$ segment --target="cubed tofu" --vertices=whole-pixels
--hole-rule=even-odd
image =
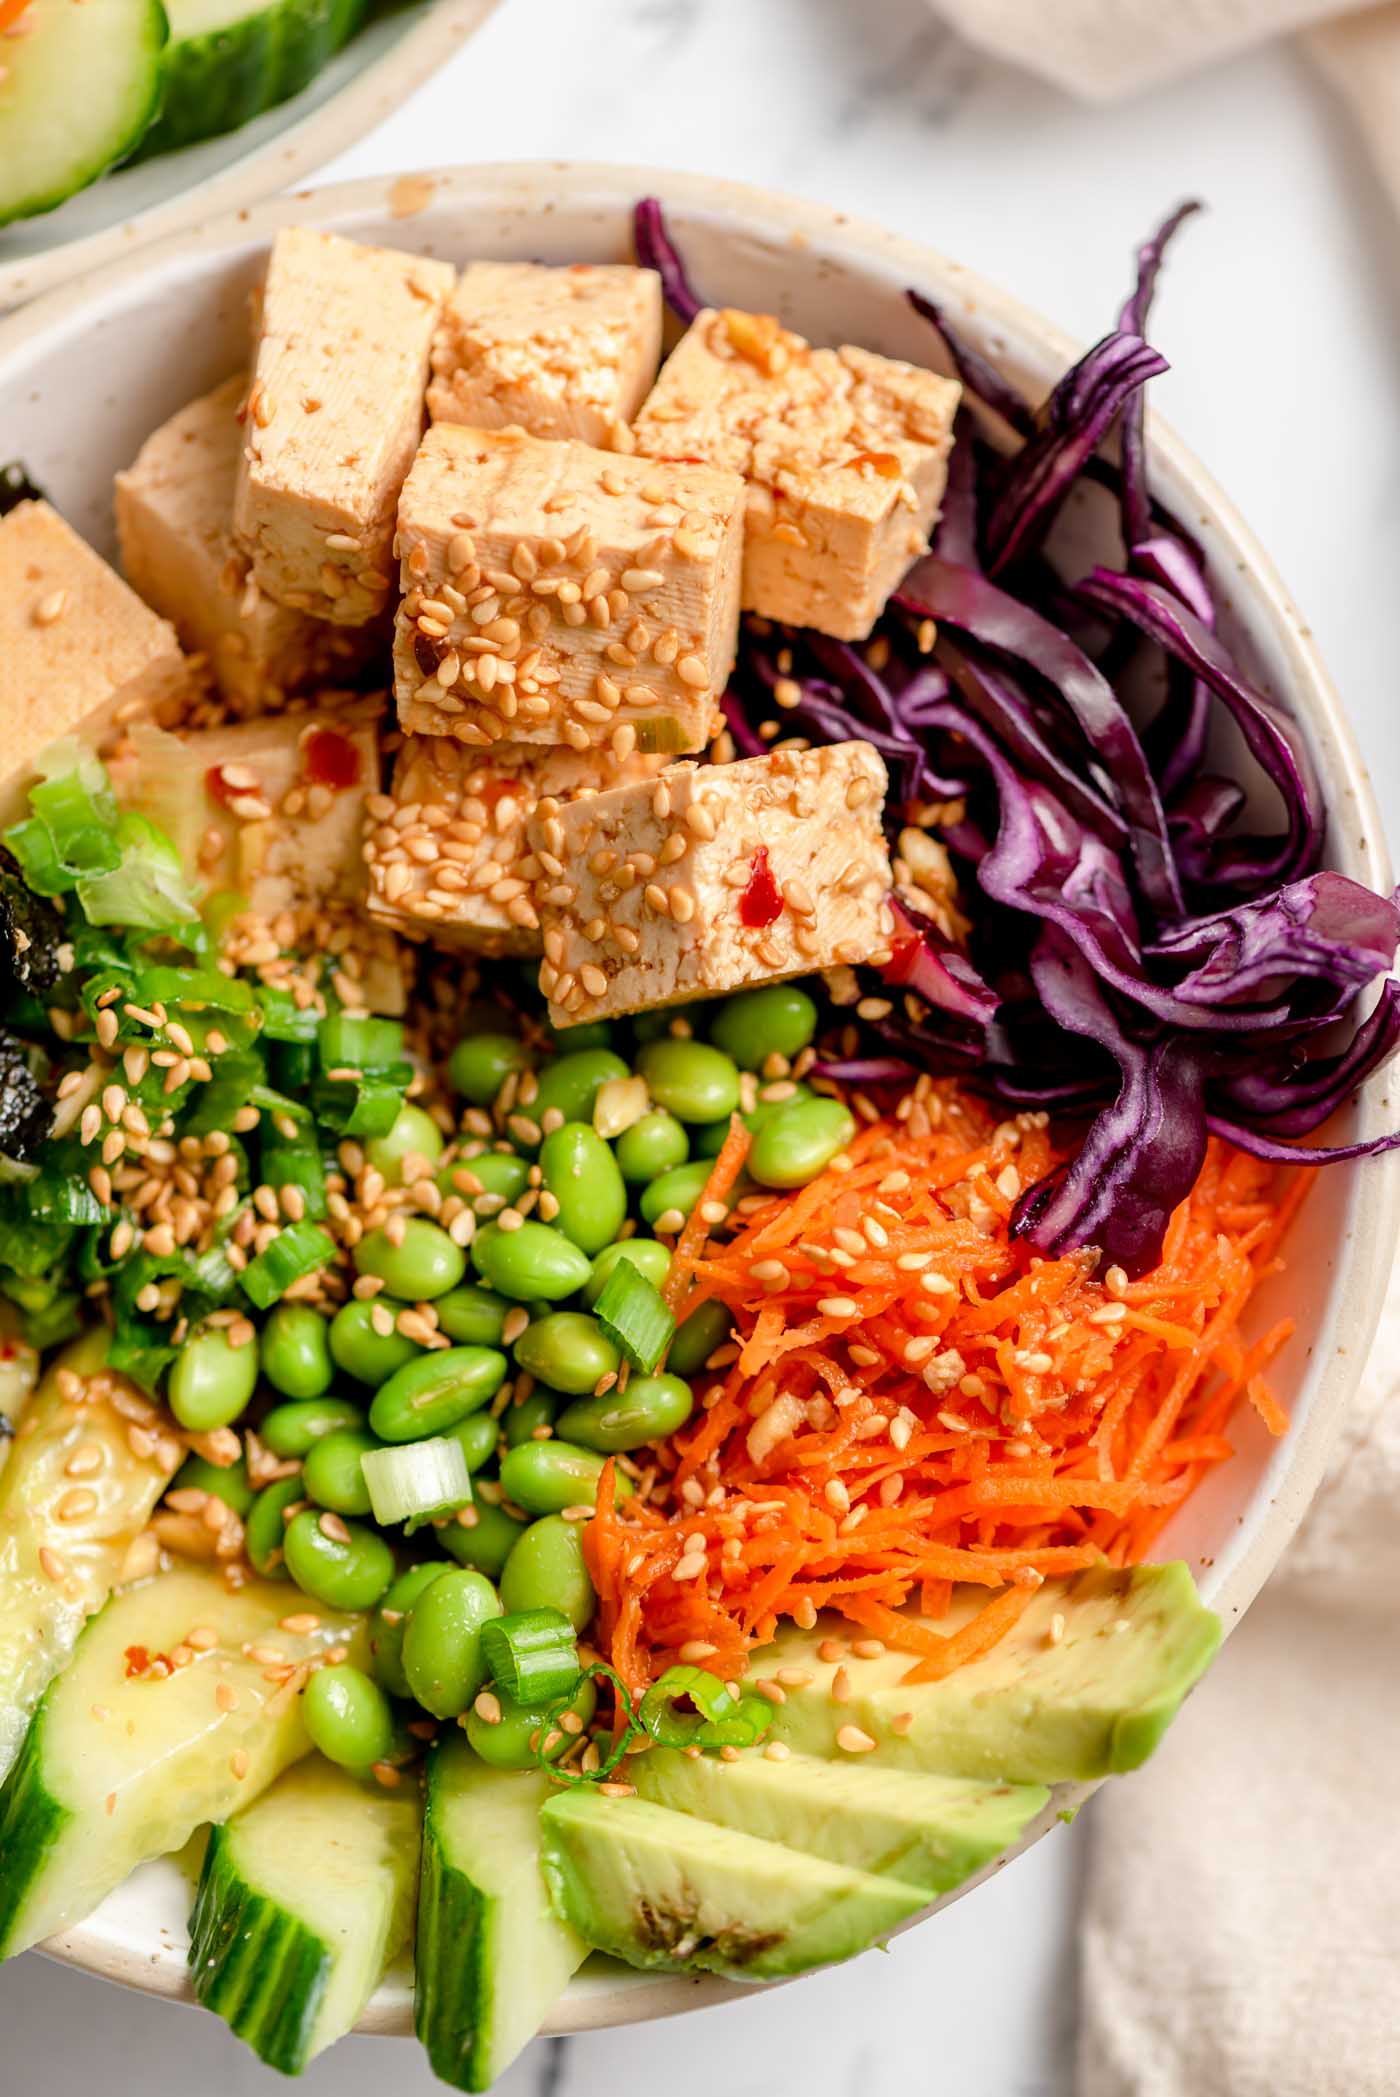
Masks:
[[[365,802],[379,788],[378,706],[371,701],[348,706],[285,713],[175,737],[137,728],[113,756],[110,770],[118,800],[143,812],[172,838],[186,866],[208,892],[232,890],[244,897],[253,912],[268,917],[301,901],[350,903],[364,898],[365,879],[361,848]]]
[[[536,892],[545,956],[540,978],[555,1024],[570,1024],[711,996],[832,966],[875,960],[889,950],[891,869],[881,827],[886,768],[870,744],[854,741],[797,752],[784,749],[728,765],[671,765],[654,783],[629,785],[537,815],[528,833],[543,868]]]
[[[447,738],[409,736],[402,742],[389,792],[369,800],[364,845],[371,917],[410,937],[489,954],[540,952],[542,939],[531,889],[542,868],[527,844],[526,828],[543,799],[549,807],[566,798],[655,776],[666,760],[637,753],[620,763],[609,753],[506,742],[479,751]]]
[[[386,606],[392,586],[395,508],[422,431],[430,349],[444,299],[455,280],[451,265],[302,228],[290,228],[275,237],[264,288],[234,513],[235,530],[262,589],[278,603],[346,626],[364,625]]]
[[[115,503],[123,569],[145,602],[172,621],[185,647],[202,655],[230,712],[245,718],[278,708],[286,695],[313,683],[334,682],[355,673],[363,653],[364,629],[344,629],[275,602],[259,587],[233,535],[232,512],[244,437],[239,412],[247,393],[247,379],[240,374],[186,406],[147,439],[132,466],[115,477]]]
[[[427,400],[431,418],[484,429],[518,425],[540,438],[575,439],[602,449],[632,450],[630,422],[655,378],[661,350],[662,306],[660,278],[654,271],[623,265],[548,267],[537,263],[479,263],[468,265],[447,302],[433,348]]]
[[[567,744],[579,750],[606,745],[621,757],[638,748],[674,753],[702,749],[717,728],[717,702],[736,653],[744,487],[739,475],[702,464],[642,461],[575,443],[545,443],[518,430],[483,431],[440,422],[428,431],[404,488],[398,517],[403,589],[395,636],[395,688],[403,728],[480,744],[504,740]]]
[[[657,459],[699,457],[743,474],[749,486],[742,601],[744,609],[846,640],[864,640],[909,565],[923,553],[943,495],[959,385],[932,372],[857,348],[816,349],[766,316],[704,309],[668,360],[633,426],[637,449]]]
[[[4,725],[3,758],[0,762],[0,815],[7,823],[23,813],[25,789],[38,753],[70,732],[101,749],[120,725],[144,717],[175,723],[199,697],[199,686],[171,625],[147,607],[129,586],[43,501],[27,501],[0,520],[0,719]]]

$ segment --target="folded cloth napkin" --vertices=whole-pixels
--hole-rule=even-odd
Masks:
[[[971,44],[1045,76],[1070,92],[1095,101],[1135,94],[1281,35],[1304,31],[1304,45],[1353,112],[1384,179],[1400,203],[1400,4],[1360,7],[1355,0],[933,0],[938,10]]]
[[[1143,1774],[1109,1785],[1094,1804],[1082,1940],[1079,2097],[1397,2097],[1400,2078],[1400,1609],[1400,1272],[1396,1276],[1357,1401],[1327,1479],[1285,1560]]]

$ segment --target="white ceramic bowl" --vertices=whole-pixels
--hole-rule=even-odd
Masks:
[[[0,460],[20,455],[78,529],[111,551],[111,478],[164,416],[235,369],[245,351],[247,297],[275,228],[296,221],[450,258],[622,259],[629,254],[629,208],[639,194],[660,193],[697,284],[725,303],[772,311],[816,340],[855,342],[921,362],[935,359],[935,341],[902,296],[911,283],[940,299],[975,344],[1034,393],[1043,393],[1074,354],[1074,344],[1008,296],[944,257],[841,214],[741,186],[643,169],[539,164],[449,171],[420,179],[418,213],[401,216],[402,186],[365,181],[224,216],[125,260],[0,322]],[[1329,1445],[1361,1373],[1391,1263],[1400,1215],[1400,1163],[1325,1173],[1291,1238],[1287,1279],[1266,1284],[1254,1309],[1261,1326],[1288,1309],[1300,1333],[1279,1360],[1274,1380],[1294,1424],[1276,1443],[1246,1414],[1232,1428],[1239,1454],[1200,1489],[1162,1538],[1162,1555],[1187,1558],[1206,1598],[1232,1628],[1279,1557],[1321,1477]],[[1199,534],[1218,584],[1228,636],[1253,674],[1289,705],[1309,741],[1331,813],[1330,863],[1376,887],[1389,886],[1381,823],[1351,735],[1304,626],[1261,550],[1228,502],[1174,436],[1154,425],[1151,464],[1157,487]],[[59,1957],[154,1993],[186,1995],[184,1950],[188,1887],[170,1862],[146,1866],[93,1917],[47,1947]],[[735,1992],[718,1979],[648,1977],[595,1960],[569,1989],[545,2029],[565,2032],[665,2015]],[[361,2028],[392,2033],[410,2028],[407,1975],[381,1988]],[[1349,1134],[1378,1132],[1382,1109],[1373,1095],[1343,1118]],[[1104,522],[1086,507],[1068,527],[1089,547]],[[1051,1825],[1062,1794],[1027,1839]]]
[[[499,0],[410,0],[378,16],[299,94],[234,132],[115,171],[50,213],[0,229],[0,312],[133,250],[138,243],[172,234],[219,211],[255,202],[321,168],[377,125],[438,69],[483,24]],[[411,203],[411,183],[399,195]]]

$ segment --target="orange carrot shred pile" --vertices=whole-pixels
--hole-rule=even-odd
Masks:
[[[1288,1423],[1263,1374],[1293,1327],[1284,1319],[1247,1344],[1238,1325],[1304,1193],[1305,1171],[1284,1183],[1272,1168],[1214,1139],[1195,1187],[1171,1218],[1160,1265],[1134,1282],[1090,1253],[1040,1258],[1007,1234],[1017,1195],[1067,1155],[1042,1115],[1006,1122],[951,1083],[922,1079],[894,1117],[867,1121],[834,1165],[797,1194],[750,1194],[718,1231],[695,1211],[674,1256],[667,1296],[680,1316],[715,1298],[731,1312],[733,1339],[696,1383],[698,1407],[686,1427],[630,1464],[640,1490],[616,1509],[609,1463],[584,1543],[599,1601],[598,1636],[620,1676],[638,1691],[682,1657],[730,1677],[786,1617],[807,1628],[828,1608],[916,1660],[908,1680],[936,1680],[1003,1637],[1042,1581],[1100,1563],[1138,1562],[1203,1475],[1234,1453],[1226,1428],[1243,1399],[1275,1435]],[[748,1139],[735,1120],[701,1206],[728,1196],[741,1172]],[[931,1628],[958,1585],[985,1588],[989,1599],[949,1637]]]

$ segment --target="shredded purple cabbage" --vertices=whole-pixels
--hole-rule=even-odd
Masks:
[[[930,553],[912,567],[866,648],[748,621],[724,710],[737,751],[752,756],[772,746],[771,722],[812,741],[870,740],[889,766],[892,832],[920,805],[942,804],[938,833],[958,872],[960,907],[972,924],[966,953],[901,898],[884,1017],[864,1024],[858,1053],[821,1067],[825,1074],[875,1092],[920,1070],[957,1073],[1008,1104],[1088,1120],[1078,1155],[1020,1198],[1012,1230],[1047,1255],[1091,1245],[1135,1275],[1158,1260],[1168,1219],[1197,1176],[1211,1130],[1267,1160],[1318,1165],[1394,1148],[1400,1136],[1322,1149],[1298,1145],[1400,1048],[1400,985],[1386,979],[1400,941],[1400,906],[1321,866],[1327,817],[1303,738],[1284,710],[1242,674],[1223,641],[1201,548],[1149,487],[1142,389],[1166,364],[1145,338],[1153,293],[1169,240],[1198,206],[1185,203],[1138,250],[1136,279],[1113,332],[1087,351],[1037,409],[914,290],[909,300],[938,332],[968,395],[1004,423],[1017,448],[995,451],[967,406],[959,413],[945,499]],[[1121,524],[1122,563],[1077,576],[1056,566],[1053,528],[1069,492],[1086,481],[1112,495]],[[1229,718],[1271,787],[1278,827],[1261,836],[1243,827],[1244,790],[1209,764],[1211,730]],[[637,253],[661,271],[671,305],[686,320],[699,308],[654,199],[638,206]],[[1139,726],[1145,672],[1165,696]],[[916,639],[927,620],[937,634],[930,655]]]

